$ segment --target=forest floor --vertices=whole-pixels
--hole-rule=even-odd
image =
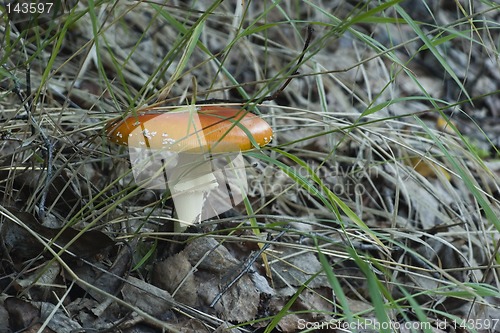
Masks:
[[[54,8],[34,7],[40,13],[32,16],[5,4],[0,23],[0,254],[0,332],[287,332],[310,331],[339,332],[500,332],[499,232],[500,228],[500,64],[500,4],[460,1],[349,2],[339,1],[99,1],[57,1]],[[176,212],[168,189],[138,184],[141,171],[130,156],[134,151],[112,143],[105,133],[106,124],[119,117],[134,116],[142,110],[167,112],[182,106],[214,103],[248,109],[264,118],[275,131],[270,145],[240,154],[224,155],[225,159],[244,163],[242,189],[229,189],[229,197],[207,201],[214,214],[181,233],[173,232]]]

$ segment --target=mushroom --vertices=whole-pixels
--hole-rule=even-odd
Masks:
[[[169,166],[167,176],[168,184],[174,203],[179,221],[174,228],[176,232],[185,230],[188,226],[201,221],[201,215],[207,194],[219,185],[212,169],[211,156],[215,154],[244,151],[265,146],[272,140],[273,133],[271,128],[267,122],[258,116],[240,108],[210,105],[204,106],[186,106],[167,112],[159,113],[152,110],[128,116],[124,119],[120,118],[110,121],[105,128],[106,134],[109,140],[115,143],[133,148],[140,148],[176,154],[178,163]]]

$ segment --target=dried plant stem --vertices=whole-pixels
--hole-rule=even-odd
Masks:
[[[45,217],[45,204],[52,178],[53,170],[53,153],[54,145],[48,136],[38,123],[33,115],[35,106],[31,89],[31,70],[25,46],[23,41],[21,38],[21,43],[26,61],[26,92],[24,95],[19,82],[14,75],[11,75],[14,85],[13,91],[19,98],[27,114],[30,125],[31,133],[33,137],[39,135],[45,148],[45,157],[46,173],[43,187],[38,205],[39,209],[38,214],[42,221]],[[10,72],[4,64],[3,68]]]

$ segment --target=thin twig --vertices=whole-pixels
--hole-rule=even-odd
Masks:
[[[14,82],[14,86],[13,91],[20,99],[29,119],[32,137],[38,135],[41,137],[45,151],[46,176],[38,205],[39,209],[39,217],[43,220],[45,216],[45,204],[52,179],[53,169],[53,153],[54,145],[48,136],[40,126],[33,115],[35,109],[35,105],[31,89],[31,72],[26,49],[23,41],[21,38],[21,43],[26,62],[26,94],[23,94],[19,81],[12,74],[12,78]],[[3,65],[4,69],[8,70],[5,65]]]
[[[237,103],[244,104],[261,103],[267,101],[271,101],[277,99],[295,77],[300,74],[297,69],[300,67],[305,56],[306,52],[310,45],[312,38],[314,30],[313,26],[308,26],[307,31],[307,35],[302,52],[295,66],[294,72],[290,75],[284,84],[272,94],[263,98],[257,98],[246,100],[233,100],[219,99],[215,99],[201,100],[197,102],[200,104],[205,104],[228,103]]]
[[[216,296],[210,304],[210,306],[212,309],[215,305],[229,289],[247,273],[249,273],[254,262],[261,256],[264,251],[268,249],[272,242],[276,242],[284,233],[288,231],[289,226],[288,226],[276,236],[269,242],[263,245],[259,251],[253,251],[249,257],[245,261],[242,267],[234,278],[225,286],[221,290]]]
[[[261,99],[261,102],[268,101],[276,100],[279,96],[286,88],[292,80],[293,80],[294,76],[299,74],[298,69],[300,67],[304,57],[312,39],[312,36],[314,31],[313,27],[309,25],[307,29],[307,35],[306,39],[301,55],[298,60],[294,71],[284,84],[277,90],[271,95]]]

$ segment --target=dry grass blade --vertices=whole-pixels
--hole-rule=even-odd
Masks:
[[[85,330],[257,331],[297,331],[357,329],[367,332],[390,331],[387,325],[412,326],[418,332],[452,332],[452,322],[471,332],[494,332],[500,329],[500,283],[498,258],[500,221],[499,105],[499,5],[493,2],[413,1],[359,2],[311,1],[189,1],[185,2],[64,0],[53,19],[21,19],[21,13],[10,13],[7,4],[0,4],[0,290],[0,330],[21,331],[35,318],[42,328],[61,332],[65,324]],[[274,134],[272,145],[243,154],[239,176],[248,183],[245,199],[238,204],[234,194],[243,191],[226,185],[225,212],[180,234],[171,231],[177,217],[169,190],[147,187],[165,170],[144,168],[141,182],[132,166],[146,166],[131,158],[126,148],[110,145],[102,130],[111,118],[134,116],[138,110],[166,111],[205,100],[233,106],[229,101],[245,101],[245,107],[271,124]]]

